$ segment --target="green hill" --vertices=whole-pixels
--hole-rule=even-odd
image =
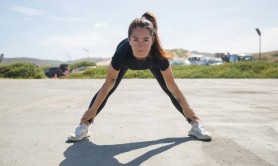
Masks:
[[[62,63],[63,63],[62,61],[54,60],[45,60],[33,58],[19,57],[17,58],[4,58],[2,62],[1,63],[1,64],[5,64],[20,63],[31,63],[35,64],[39,66],[58,66]]]
[[[261,54],[261,59],[262,61],[271,62],[278,63],[278,51],[273,51],[269,52],[265,52]],[[259,60],[259,53],[254,53],[253,56],[257,59],[255,60]]]
[[[72,61],[68,62],[56,60],[47,60],[43,59],[29,58],[25,57],[11,58],[6,58],[4,57],[1,63],[1,64],[5,64],[22,63],[31,63],[35,64],[39,66],[51,66],[56,67],[63,63],[70,63],[70,64],[83,61],[87,61],[89,59],[79,59]],[[104,60],[103,58],[89,58],[90,62],[98,62]]]

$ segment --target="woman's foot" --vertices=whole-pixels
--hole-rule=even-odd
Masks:
[[[199,123],[196,122],[192,124],[192,127],[188,134],[190,136],[194,136],[201,140],[211,140],[212,138],[210,133],[204,129],[204,127]]]
[[[73,133],[71,133],[68,137],[68,141],[79,141],[84,139],[85,138],[90,137],[91,133],[88,129],[88,126],[84,124],[82,124],[78,126]]]

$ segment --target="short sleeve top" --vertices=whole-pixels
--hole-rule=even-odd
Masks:
[[[144,70],[148,69],[152,67],[156,67],[160,69],[162,71],[166,70],[169,66],[169,61],[166,59],[162,59],[158,57],[154,56],[148,56],[147,59],[143,60],[140,60],[136,59],[132,52],[131,46],[129,44],[128,39],[124,39],[119,43],[113,56],[112,59],[111,63],[114,69],[118,71],[123,67],[125,67],[132,70]]]

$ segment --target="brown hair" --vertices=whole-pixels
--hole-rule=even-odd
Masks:
[[[150,23],[151,21],[155,30],[154,39],[153,50],[152,48],[153,54],[154,54],[159,57],[163,59],[168,59],[172,57],[172,55],[162,48],[162,47],[158,34],[158,29],[157,20],[154,14],[150,12],[147,12],[142,15],[142,18],[144,18],[150,21]]]
[[[158,36],[157,30],[158,30],[156,18],[154,14],[150,12],[147,12],[143,14],[141,18],[133,20],[129,27],[128,32],[128,38],[130,38],[133,29],[137,27],[143,27],[147,28],[150,32],[154,39],[154,42],[152,46],[151,53],[152,56],[156,56],[162,59],[167,59],[171,58],[171,55],[162,48],[160,40]]]
[[[155,30],[152,23],[148,20],[141,18],[137,18],[133,20],[129,27],[128,32],[128,38],[130,38],[132,34],[132,30],[136,28],[136,27],[140,27],[143,28],[143,27],[149,30],[152,36],[156,35],[155,34]]]

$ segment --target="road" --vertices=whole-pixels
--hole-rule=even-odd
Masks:
[[[91,165],[101,166],[112,165],[141,165],[145,166],[162,165],[188,166],[248,165],[253,166],[278,165],[278,79],[176,79],[176,82],[192,107],[200,118],[206,129],[212,133],[214,139],[210,142],[200,141],[187,135],[190,126],[172,104],[168,97],[161,89],[156,81],[152,79],[124,79],[118,88],[108,101],[104,109],[97,117],[94,124],[89,127],[93,134],[89,139],[76,143],[66,143],[67,135],[74,130],[93,96],[103,84],[104,79],[78,80],[54,79],[32,80],[17,80],[1,79],[0,84],[0,166],[53,166],[58,165],[62,166]]]

